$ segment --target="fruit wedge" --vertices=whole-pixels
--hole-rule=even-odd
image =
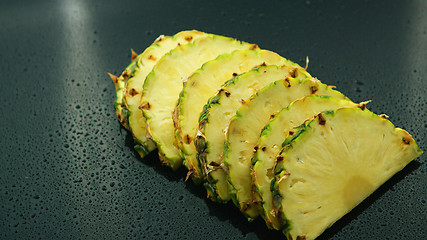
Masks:
[[[174,121],[176,128],[176,134],[179,146],[184,159],[184,163],[189,170],[189,173],[195,182],[201,182],[204,177],[197,160],[196,155],[197,152],[194,143],[194,139],[198,125],[199,116],[203,109],[204,104],[208,101],[209,97],[215,94],[226,81],[244,72],[262,65],[286,65],[293,66],[295,64],[273,52],[265,50],[237,50],[232,53],[223,54],[215,59],[206,63],[189,77],[184,86],[180,94],[179,101],[175,111]]]
[[[177,104],[179,96],[183,86],[183,81],[206,62],[216,58],[220,54],[232,52],[235,50],[254,49],[258,48],[256,45],[238,41],[234,39],[216,35],[211,35],[196,40],[192,43],[183,45],[182,44],[162,57],[147,77],[144,83],[143,95],[141,101],[141,108],[147,120],[148,128],[148,133],[157,145],[160,159],[164,164],[169,166],[173,169],[177,169],[182,164],[182,160],[175,136],[174,124],[172,118],[172,114]]]
[[[274,82],[259,91],[243,104],[231,120],[228,129],[226,142],[224,150],[224,161],[228,170],[228,181],[230,184],[230,188],[232,200],[249,219],[253,219],[258,216],[262,209],[260,204],[254,197],[254,188],[251,174],[252,160],[253,154],[259,139],[261,132],[270,119],[281,110],[286,107],[292,102],[305,96],[317,94],[330,96],[341,99],[345,99],[344,95],[319,81],[315,81],[310,78],[305,80],[293,79],[287,79]]]
[[[357,108],[343,108],[318,114],[314,119],[302,126],[278,157],[278,162],[275,168],[276,176],[272,183],[275,196],[278,204],[281,217],[285,224],[284,233],[288,239],[314,239],[335,222],[350,211],[396,173],[401,170],[411,161],[422,153],[412,137],[405,131],[399,128],[395,128],[391,122],[367,110]]]
[[[192,42],[196,39],[206,36],[208,34],[193,30],[191,31],[182,31],[173,36],[161,36],[155,40],[153,44],[145,50],[142,54],[138,55],[132,51],[132,62],[126,69],[118,79],[117,77],[116,92],[117,97],[116,102],[116,109],[117,115],[121,123],[127,128],[131,130],[134,137],[135,148],[139,154],[143,157],[156,148],[155,145],[146,135],[146,122],[141,110],[139,108],[144,81],[154,66],[162,56],[180,44],[184,44]],[[114,79],[114,76],[110,76]]]
[[[348,106],[356,106],[356,104],[346,99],[327,96],[311,95],[295,101],[275,115],[275,116],[264,128],[259,138],[252,161],[253,166],[252,175],[256,189],[255,193],[262,203],[263,212],[263,216],[266,222],[269,227],[278,230],[282,228],[282,222],[278,217],[273,206],[273,202],[271,190],[271,182],[274,176],[274,169],[276,157],[281,151],[283,143],[288,136],[294,134],[293,128],[302,124],[307,120],[312,118],[317,114],[323,111],[331,110]]]
[[[226,173],[223,168],[222,162],[226,133],[229,122],[241,105],[251,96],[263,87],[277,80],[293,77],[300,79],[311,77],[303,68],[296,66],[279,66],[272,65],[268,66],[263,66],[245,73],[225,83],[216,95],[209,100],[208,104],[204,106],[204,110],[200,117],[198,131],[195,141],[198,153],[197,155],[200,166],[207,178],[205,185],[208,192],[208,197],[215,201],[224,202],[230,200],[230,197]]]

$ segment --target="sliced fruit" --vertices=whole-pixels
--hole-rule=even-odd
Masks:
[[[179,101],[175,111],[174,121],[176,128],[176,134],[179,146],[184,159],[184,163],[189,170],[189,173],[195,182],[199,182],[203,180],[203,174],[199,167],[196,155],[197,152],[193,141],[197,130],[199,117],[204,105],[212,95],[216,93],[224,82],[244,72],[262,65],[286,65],[293,66],[295,64],[273,52],[265,50],[237,50],[232,53],[223,54],[213,60],[206,63],[189,77],[184,86],[180,94]]]
[[[275,198],[279,204],[279,210],[282,218],[285,223],[284,232],[288,239],[314,239],[330,226],[360,203],[393,175],[404,168],[409,162],[417,157],[422,153],[412,137],[405,131],[399,128],[395,128],[391,122],[374,114],[366,109],[356,108],[342,108],[337,110],[325,112],[317,115],[313,120],[301,127],[279,156],[275,170],[276,176],[272,183]]]
[[[294,134],[293,128],[302,124],[307,120],[313,118],[314,115],[323,111],[332,110],[342,107],[351,106],[356,106],[356,104],[346,99],[342,95],[338,97],[311,95],[290,103],[288,107],[280,111],[264,128],[259,138],[252,161],[253,166],[252,175],[256,189],[255,193],[262,203],[263,211],[263,216],[266,222],[269,227],[278,230],[282,228],[282,222],[275,211],[273,204],[271,189],[271,182],[274,177],[274,168],[276,161],[276,157],[280,152],[282,148],[282,144],[287,137]]]
[[[224,161],[228,169],[228,181],[230,185],[231,196],[234,202],[249,219],[257,217],[262,210],[260,202],[256,201],[254,197],[254,188],[251,173],[252,161],[252,157],[262,131],[265,126],[274,115],[294,101],[305,96],[314,94],[332,96],[337,98],[344,99],[344,95],[319,81],[310,78],[305,80],[293,79],[287,79],[274,82],[259,91],[243,104],[231,120],[228,128],[226,144],[224,150]]]
[[[175,132],[172,117],[172,113],[178,101],[179,95],[182,89],[183,83],[193,72],[201,67],[204,63],[213,59],[221,54],[231,52],[235,50],[254,49],[259,48],[255,45],[235,40],[231,38],[215,35],[211,35],[196,40],[192,43],[178,46],[160,59],[146,79],[144,85],[143,95],[141,101],[141,108],[147,120],[148,128],[148,132],[158,147],[160,160],[173,169],[177,169],[182,163],[182,159],[180,155],[178,145],[175,137]]]
[[[108,73],[109,77],[114,81],[116,92],[116,100],[114,104],[116,110],[116,114],[119,121],[126,129],[129,129],[128,120],[127,122],[128,113],[125,101],[124,100],[124,96],[125,94],[127,81],[133,76],[136,68],[139,57],[132,49],[131,52],[131,62],[125,69],[119,77]],[[162,35],[158,38],[163,37]]]
[[[208,197],[216,201],[223,202],[228,201],[230,197],[226,173],[223,168],[222,162],[226,133],[229,122],[244,101],[263,87],[277,80],[288,78],[292,76],[296,78],[290,81],[296,81],[300,78],[311,77],[303,68],[295,66],[279,66],[271,65],[269,66],[263,66],[245,73],[225,83],[216,95],[210,99],[207,105],[205,105],[204,110],[200,117],[198,131],[195,141],[198,153],[197,157],[201,168],[204,172],[207,178],[205,185],[208,192]]]
[[[195,40],[206,36],[208,34],[193,30],[191,31],[182,31],[171,37],[167,36],[161,36],[149,47],[141,54],[137,57],[136,66],[134,66],[134,72],[125,84],[126,91],[123,97],[125,103],[122,108],[126,111],[127,118],[126,121],[129,125],[129,127],[133,134],[135,143],[135,148],[142,157],[143,157],[156,148],[153,141],[147,138],[146,131],[146,121],[143,116],[142,112],[139,108],[144,81],[155,65],[163,55],[167,53],[178,45],[192,42]]]

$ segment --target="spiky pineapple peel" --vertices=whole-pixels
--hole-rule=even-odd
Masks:
[[[351,108],[347,107],[320,113],[312,120],[296,128],[296,134],[286,141],[286,145],[278,156],[275,171],[276,176],[272,182],[272,186],[278,211],[284,222],[284,232],[288,239],[314,239],[335,222],[350,211],[396,173],[403,169],[407,164],[422,153],[412,136],[403,129],[395,128],[393,124],[385,118],[377,115],[364,108],[356,107]]]
[[[314,239],[326,228],[349,211],[362,200],[366,197],[366,192],[370,193],[395,173],[399,171],[409,162],[418,156],[422,153],[411,136],[404,130],[395,127],[388,121],[387,126],[395,132],[399,132],[402,136],[399,140],[399,146],[411,146],[407,148],[413,149],[412,154],[406,155],[404,163],[395,168],[393,174],[389,174],[386,179],[379,183],[373,184],[369,181],[363,181],[363,177],[351,182],[355,182],[359,183],[355,189],[344,188],[341,192],[343,199],[347,199],[347,209],[339,214],[334,214],[335,218],[329,218],[329,224],[320,224],[313,226],[300,221],[300,218],[296,218],[287,211],[295,211],[297,207],[293,207],[286,200],[293,200],[283,188],[284,183],[291,181],[295,175],[291,172],[292,164],[285,160],[296,148],[300,149],[313,148],[313,144],[302,144],[301,142],[308,141],[306,136],[314,127],[316,121],[321,126],[333,122],[337,112],[341,114],[341,110],[330,110],[317,115],[310,120],[306,120],[303,125],[294,129],[296,133],[286,139],[283,143],[284,148],[278,157],[278,161],[274,167],[275,175],[270,185],[274,196],[273,202],[276,207],[275,211],[279,213],[284,223],[279,225],[284,226],[283,231],[288,239]],[[139,98],[142,86],[138,86],[138,82],[144,83],[145,77],[141,77],[136,81],[135,75],[139,74],[141,65],[141,61],[143,54],[138,55],[132,50],[131,62],[122,74],[118,77],[109,74],[115,84],[117,95],[115,104],[117,116],[122,125],[133,133],[136,144],[135,148],[140,154],[142,158],[156,147],[150,139],[150,134],[143,131],[136,131],[131,125],[132,120],[128,117],[131,115],[129,105],[139,105],[133,103],[135,99]],[[384,154],[390,154],[390,152],[397,151],[393,156],[395,160],[399,154],[406,154],[389,146],[396,145],[396,141],[394,143],[384,147]],[[354,128],[348,127],[344,131],[346,137],[350,138],[356,135]],[[144,143],[139,141],[135,133],[152,144],[149,150]],[[331,148],[331,144],[327,144],[319,148],[319,155],[324,154],[325,149]],[[378,119],[386,119],[385,115],[378,116],[370,112],[372,116],[378,123]],[[205,109],[201,109],[200,121],[206,117],[206,104]],[[214,103],[219,100],[218,95],[210,97],[209,102]],[[132,108],[136,110],[134,116],[142,115],[141,110],[137,108]],[[369,185],[376,185],[369,191],[364,191],[365,187]],[[229,80],[222,86],[223,88],[233,83],[233,80]],[[303,171],[304,174],[309,174],[314,170],[309,168]],[[215,193],[216,188],[209,190],[210,183],[206,187],[208,191]],[[156,60],[160,59],[167,51],[157,56]],[[294,185],[300,183],[300,180],[294,180]],[[152,63],[153,57],[146,56]],[[365,112],[369,112],[361,107],[360,111]],[[194,40],[189,38],[184,38],[185,41]],[[169,38],[162,35],[159,39]],[[204,33],[193,31],[202,35],[207,35]],[[363,126],[369,128],[370,123]],[[332,141],[337,145],[340,141]],[[307,58],[305,70],[308,64],[308,58]],[[268,226],[272,223],[266,220]],[[289,206],[283,209],[283,205]],[[143,123],[146,118],[142,117]],[[128,83],[134,81],[133,85]],[[376,145],[371,143],[370,147]],[[143,149],[137,147],[142,145]],[[372,129],[372,133],[377,129]],[[382,154],[378,154],[379,159]],[[338,172],[336,167],[334,172]],[[310,231],[305,231],[308,227]],[[366,182],[370,184],[361,184]],[[346,184],[350,186],[355,184]],[[153,44],[159,40],[157,39]]]

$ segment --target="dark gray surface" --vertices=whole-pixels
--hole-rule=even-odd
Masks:
[[[235,37],[277,52],[283,56],[303,64],[306,56],[310,57],[309,72],[324,82],[335,86],[354,101],[374,100],[369,106],[375,113],[386,113],[394,124],[409,131],[422,149],[426,151],[427,1],[346,1],[346,6],[337,1],[295,1],[296,3],[267,3],[256,1],[238,4],[233,1],[66,1],[0,1],[0,67],[2,86],[0,90],[0,156],[0,239],[130,239],[264,239],[283,238],[281,232],[268,231],[261,220],[248,224],[234,206],[217,204],[206,200],[204,189],[184,180],[186,172],[183,168],[175,173],[160,165],[155,153],[142,161],[133,149],[131,137],[116,120],[113,105],[115,97],[114,87],[106,72],[119,74],[129,62],[130,47],[141,53],[160,33],[170,35],[182,30],[194,29]],[[426,158],[424,154],[383,186],[369,198],[320,237],[322,239],[426,239]]]

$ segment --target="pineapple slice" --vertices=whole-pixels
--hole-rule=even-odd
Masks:
[[[197,130],[199,117],[204,105],[210,96],[214,95],[225,81],[244,72],[262,65],[295,65],[295,64],[273,52],[265,50],[237,50],[232,53],[228,53],[221,55],[214,60],[206,63],[201,68],[196,71],[188,78],[180,95],[178,104],[175,111],[174,121],[176,128],[176,135],[181,152],[184,157],[184,163],[189,170],[189,173],[195,182],[201,182],[204,176],[199,167],[196,156],[196,149],[193,140]]]
[[[270,189],[272,180],[274,176],[274,169],[276,157],[280,152],[282,148],[282,144],[287,137],[294,134],[293,128],[302,124],[306,120],[311,118],[316,114],[325,111],[347,106],[355,106],[356,104],[348,100],[325,96],[311,95],[295,101],[279,112],[265,127],[260,136],[252,161],[253,167],[252,174],[254,183],[257,191],[255,193],[262,200],[263,216],[266,222],[269,227],[277,230],[281,229],[281,221],[275,212],[273,205],[272,193]]]
[[[112,80],[115,86],[116,94],[116,100],[114,104],[116,110],[116,114],[119,121],[126,129],[129,129],[129,125],[127,120],[128,116],[128,113],[125,102],[124,97],[125,94],[127,81],[134,75],[140,55],[131,50],[131,62],[125,69],[119,77],[115,76],[110,73],[107,73]],[[158,38],[163,37],[162,35]]]
[[[182,31],[171,37],[162,35],[157,38],[142,54],[138,55],[132,49],[131,62],[119,77],[109,74],[113,81],[116,87],[116,97],[115,106],[117,116],[120,122],[126,129],[131,130],[134,137],[135,144],[135,148],[139,154],[143,157],[156,148],[155,145],[151,140],[146,137],[145,119],[142,115],[142,111],[138,109],[140,102],[141,94],[144,82],[146,77],[153,67],[161,57],[179,44],[183,44],[191,42],[198,38],[205,36],[207,34],[194,30],[189,31]]]
[[[296,78],[305,78],[310,76],[303,68],[296,66],[282,66],[268,65],[252,70],[226,82],[216,95],[209,100],[208,104],[204,106],[204,110],[200,117],[199,124],[199,128],[195,140],[196,147],[198,152],[197,155],[200,166],[207,179],[205,186],[208,192],[208,197],[215,201],[224,202],[230,200],[230,197],[226,173],[223,168],[222,161],[225,142],[225,133],[231,118],[235,115],[235,113],[244,102],[248,98],[260,89],[274,81],[286,78],[292,76]]]
[[[345,99],[344,95],[328,86],[312,79],[306,79],[301,81],[297,79],[287,79],[275,82],[263,88],[242,105],[231,120],[228,128],[226,144],[224,150],[224,161],[228,169],[228,180],[233,201],[249,219],[253,219],[258,216],[262,209],[260,204],[254,198],[254,188],[251,173],[252,157],[262,131],[264,127],[272,117],[292,102],[305,96],[315,94],[331,96],[341,99]]]
[[[174,124],[172,118],[172,114],[176,105],[183,86],[183,82],[188,77],[196,70],[200,68],[202,64],[215,58],[221,54],[231,52],[235,50],[254,49],[258,48],[256,45],[238,41],[234,39],[216,35],[209,34],[207,37],[196,40],[192,43],[179,46],[161,58],[158,63],[154,66],[152,71],[147,77],[144,83],[143,93],[140,106],[147,121],[147,131],[158,147],[160,160],[173,169],[177,169],[182,163],[182,159],[175,136]]]
[[[319,114],[310,122],[302,126],[278,157],[278,162],[275,168],[276,176],[272,182],[275,198],[280,204],[279,210],[285,224],[284,232],[288,239],[314,239],[330,226],[360,203],[381,185],[422,153],[412,137],[405,131],[399,128],[395,128],[391,122],[374,114],[366,109],[357,108],[344,108]]]

